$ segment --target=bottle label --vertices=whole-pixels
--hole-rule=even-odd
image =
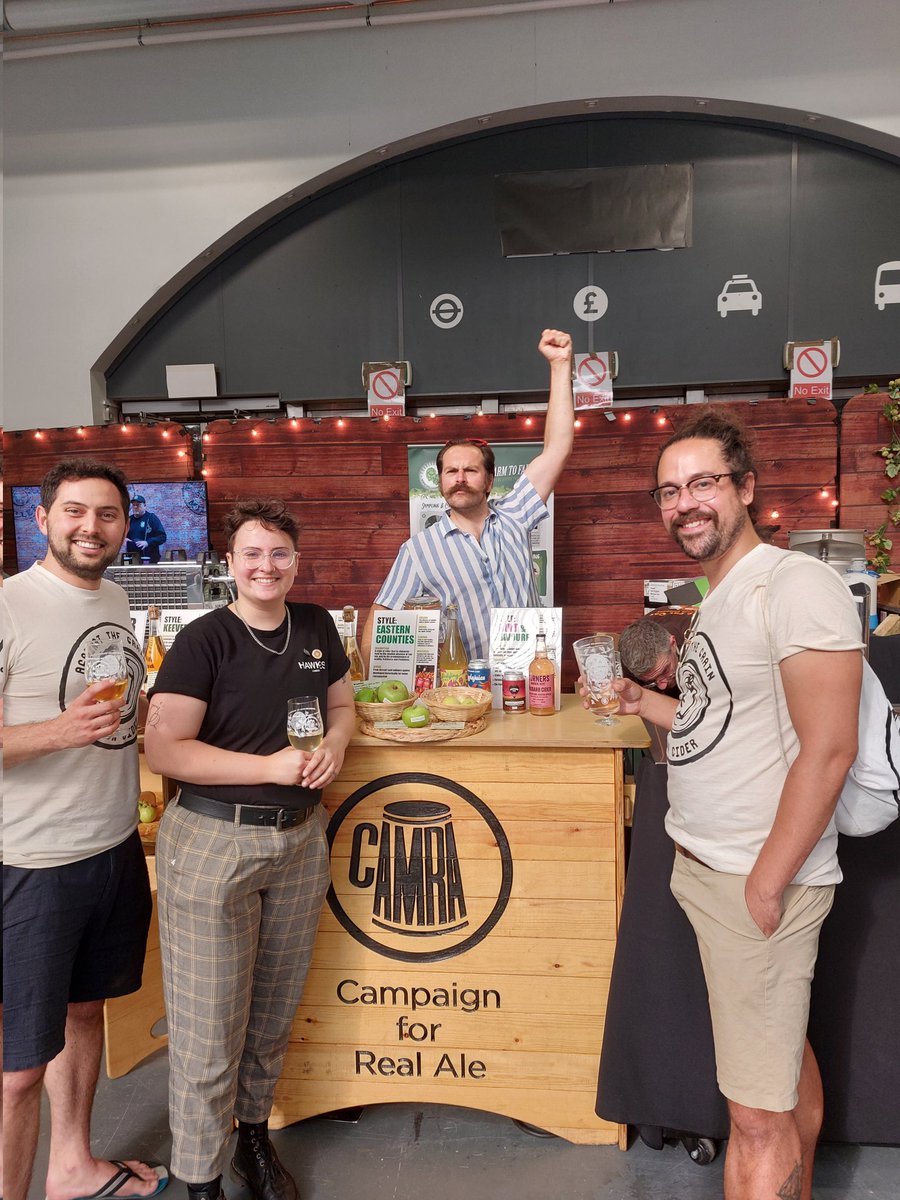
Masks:
[[[531,708],[551,708],[555,706],[554,685],[554,675],[529,675],[529,700]]]
[[[440,686],[455,687],[467,686],[467,667],[460,668],[441,668],[440,673]]]
[[[146,672],[146,677],[144,686],[144,690],[148,692],[151,688],[155,686],[157,675],[158,674],[157,670],[152,670],[148,668]]]

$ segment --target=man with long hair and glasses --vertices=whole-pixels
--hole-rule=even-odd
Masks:
[[[667,730],[669,812],[665,827],[676,845],[671,886],[696,933],[710,1000],[719,1088],[727,1100],[731,1126],[725,1170],[727,1200],[810,1200],[815,1147],[823,1115],[822,1081],[806,1035],[810,989],[821,928],[840,878],[833,812],[847,772],[855,757],[862,661],[859,623],[849,591],[833,569],[813,558],[762,544],[750,518],[758,474],[747,429],[725,410],[702,408],[662,446],[651,493],[666,528],[688,557],[701,564],[710,584],[678,664],[678,700],[627,680],[617,683],[622,711],[639,715]]]
[[[548,514],[546,504],[573,449],[574,411],[571,380],[572,340],[568,333],[546,328],[542,334],[538,348],[549,364],[551,377],[543,450],[527,467],[508,495],[496,502],[490,500],[495,468],[493,451],[486,441],[476,438],[450,439],[436,457],[441,492],[448,510],[438,521],[403,543],[395,561],[372,606],[360,641],[364,660],[368,661],[375,613],[402,607],[407,597],[424,592],[439,598],[442,608],[454,602],[458,605],[460,631],[469,659],[488,658],[490,608],[537,606],[538,600],[532,567],[531,532]]]

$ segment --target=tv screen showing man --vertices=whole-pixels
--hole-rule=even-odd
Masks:
[[[167,540],[166,530],[158,516],[146,508],[146,500],[143,495],[137,494],[131,498],[131,509],[127,535],[123,548],[125,552],[137,554],[142,562],[147,561],[156,565],[160,560],[160,548]]]

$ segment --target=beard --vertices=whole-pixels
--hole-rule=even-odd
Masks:
[[[68,572],[78,578],[91,581],[101,578],[106,568],[114,562],[119,552],[119,547],[108,547],[101,557],[95,560],[85,561],[78,556],[78,550],[72,547],[72,539],[63,539],[54,536],[52,532],[48,532],[48,549],[54,559]]]
[[[749,519],[747,509],[743,507],[732,516],[712,511],[685,513],[675,521],[670,528],[671,536],[688,557],[697,561],[705,561],[720,557],[730,549],[739,538]],[[692,520],[701,515],[712,523],[702,534],[684,534],[681,530],[681,524]]]

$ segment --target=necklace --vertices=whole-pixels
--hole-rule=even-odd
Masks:
[[[273,649],[260,640],[245,620],[239,610],[235,601],[233,610],[255,643],[267,652],[277,656],[283,655],[287,649],[291,638],[291,615],[289,607],[285,606],[287,617],[287,630],[284,644],[280,650]]]

